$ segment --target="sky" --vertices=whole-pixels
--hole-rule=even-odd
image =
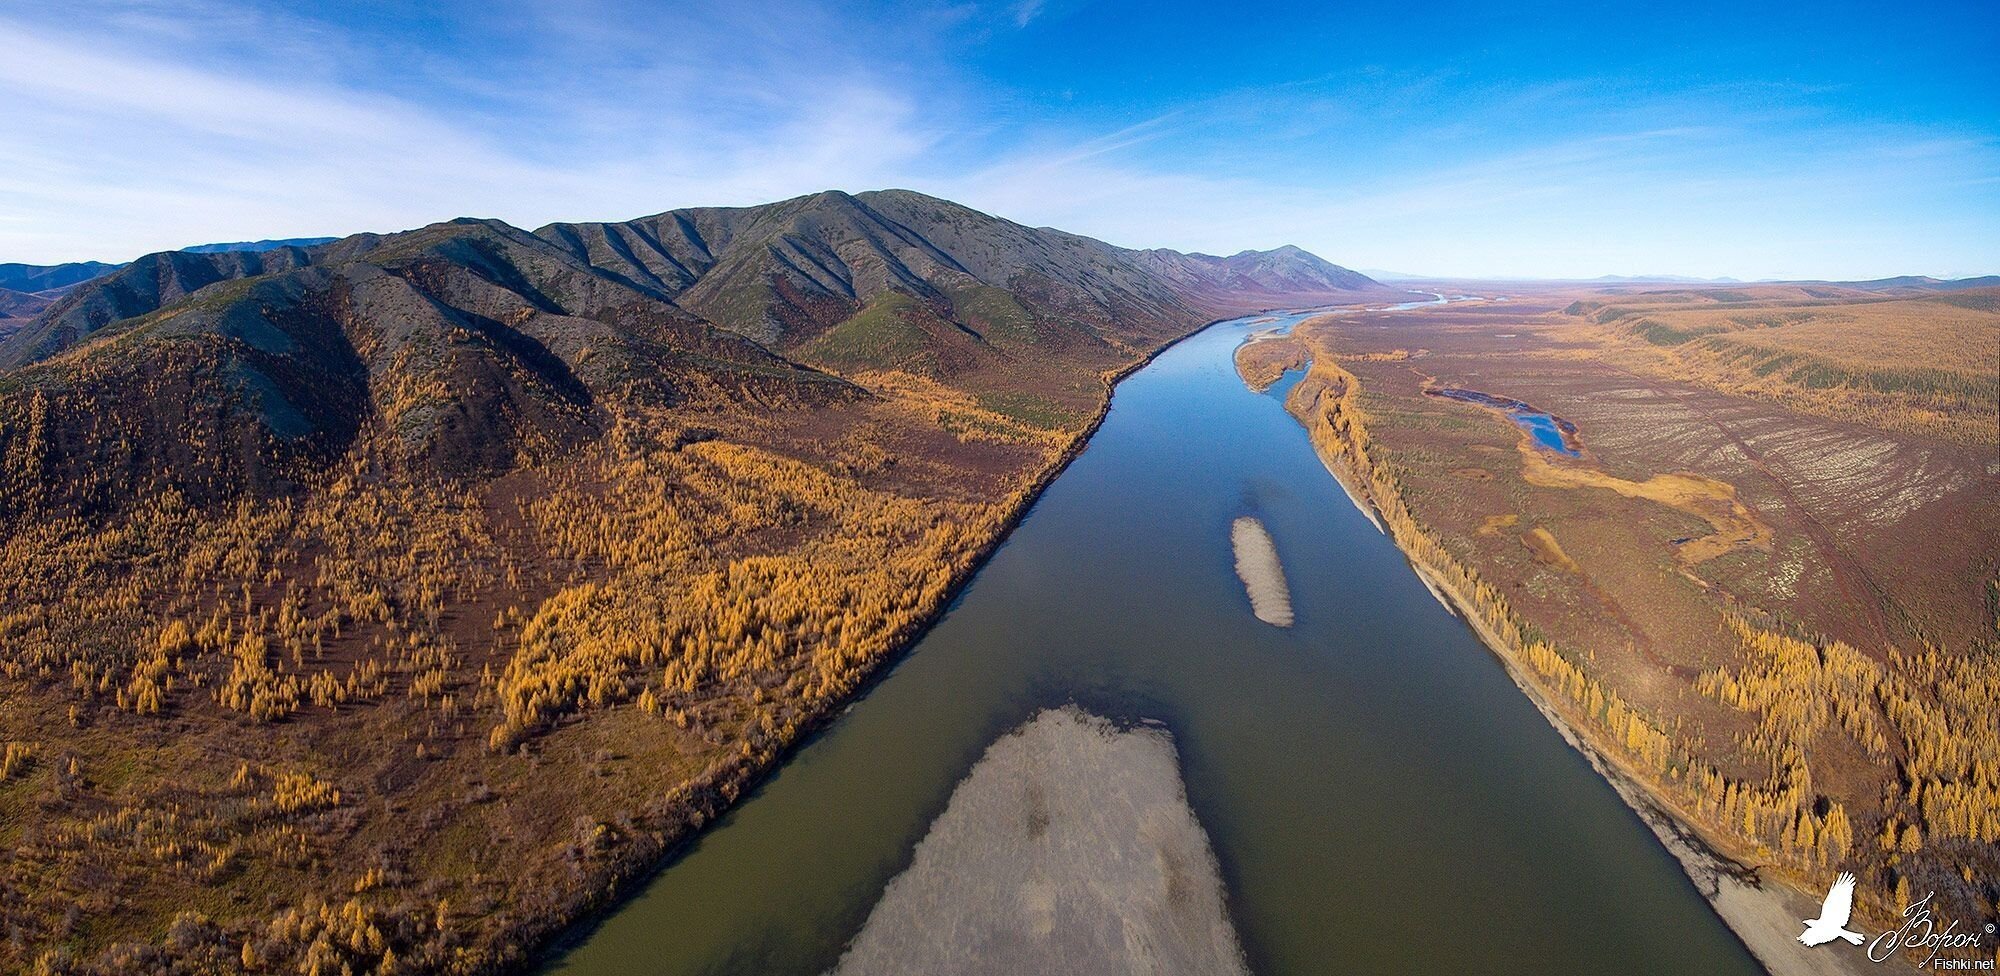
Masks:
[[[699,0],[676,3],[497,0],[431,3],[0,0],[0,262],[114,261],[196,243],[398,230],[467,214],[530,227],[558,220],[621,220],[683,206],[752,204],[827,189],[910,187],[1032,225],[1056,226],[1119,244],[1224,253],[1295,243],[1347,267],[1470,277],[1586,277],[1619,274],[1845,279],[2000,272],[2000,2],[1724,5],[1320,3],[1240,6],[1217,2]]]

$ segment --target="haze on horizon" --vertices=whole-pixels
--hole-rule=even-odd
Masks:
[[[0,261],[118,260],[198,242],[394,231],[460,215],[495,216],[528,228],[556,220],[624,219],[680,206],[753,204],[828,188],[910,187],[1031,224],[1055,226],[1125,245],[1225,253],[1292,242],[1348,267],[1473,277],[1591,277],[1608,274],[1855,279],[1911,274],[1957,277],[2000,272],[2000,66],[1990,49],[2000,10],[1989,3],[1913,3],[1888,16],[1864,4],[1746,5],[1640,12],[1573,4],[1403,7],[1307,4],[1219,17],[1212,5],[1185,2],[829,3],[806,0],[648,4],[348,3],[310,15],[242,1],[11,3],[0,15],[0,99],[9,135],[0,145]]]

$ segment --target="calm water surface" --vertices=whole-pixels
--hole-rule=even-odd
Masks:
[[[1434,396],[1478,404],[1499,410],[1513,422],[1527,432],[1538,447],[1569,457],[1581,457],[1581,452],[1575,445],[1577,434],[1574,424],[1515,399],[1474,390],[1455,388],[1442,388],[1425,391]]]
[[[1211,835],[1251,964],[1257,973],[1750,974],[1761,971],[1648,831],[1532,707],[1473,635],[1430,596],[1394,546],[1351,506],[1275,396],[1248,392],[1234,374],[1230,354],[1245,334],[1302,319],[1290,314],[1277,322],[1225,321],[1175,347],[1119,386],[1107,423],[937,625],[894,671],[642,891],[547,969],[568,976],[623,974],[814,974],[829,968],[985,746],[1044,706],[1075,702],[1107,716],[1163,720],[1177,737],[1192,806]],[[1259,517],[1274,537],[1290,581],[1296,624],[1284,630],[1257,621],[1233,569],[1230,523],[1240,515]]]

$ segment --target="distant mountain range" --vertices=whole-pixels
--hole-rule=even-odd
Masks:
[[[134,484],[170,483],[194,499],[280,485],[344,452],[365,429],[394,431],[398,452],[445,477],[500,472],[521,458],[554,455],[601,432],[609,399],[705,405],[796,403],[867,395],[840,375],[890,368],[937,377],[969,391],[1009,389],[1042,361],[1111,364],[1223,315],[1269,307],[1398,298],[1402,293],[1294,247],[1222,257],[1124,249],[1054,229],[1027,227],[919,193],[828,192],[756,207],[683,209],[618,223],[561,223],[530,232],[496,220],[464,218],[392,235],[363,234],[307,246],[284,242],[155,253],[67,290],[0,344],[0,451],[8,417],[28,407],[20,391],[35,390],[66,419],[48,459],[52,484],[83,505],[114,504]]]
[[[117,269],[122,265],[93,262],[77,262],[50,266],[19,264],[0,264],[0,287],[14,292],[33,293],[60,289],[101,276]]]
[[[2000,274],[1987,276],[1953,279],[1943,279],[1927,276],[1903,276],[1855,282],[1813,282],[1823,284],[1843,284],[1847,286],[1867,290],[1888,290],[1953,291],[2000,286]]]
[[[309,247],[333,242],[339,239],[334,237],[312,237],[304,238],[270,239],[248,242],[213,243],[193,246],[181,249],[193,253],[220,253],[236,251],[259,252],[273,250],[284,247]]]
[[[126,265],[98,262],[75,262],[56,265],[0,264],[0,339],[4,339],[51,305],[65,292],[76,285],[118,270]],[[206,244],[193,246],[182,250],[192,253],[220,253],[236,251],[260,252],[288,246],[302,247],[328,243],[338,239],[323,237]]]
[[[1733,277],[1698,277],[1679,275],[1603,275],[1588,279],[1540,278],[1517,279],[1415,274],[1377,269],[1365,269],[1361,273],[1382,282],[1439,282],[1484,280],[1592,284],[1706,284],[1723,285],[1746,284],[1773,284],[1830,285],[1866,290],[1908,289],[1924,291],[1945,291],[2000,286],[2000,276],[1993,275],[1952,279],[1909,275],[1862,281],[1844,281],[1820,279],[1759,279],[1753,282]]]

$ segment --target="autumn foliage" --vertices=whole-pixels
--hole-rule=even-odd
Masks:
[[[2000,841],[2000,671],[1991,666],[1992,647],[1957,653],[1929,644],[1864,652],[1841,642],[1815,639],[1743,609],[1724,615],[1740,666],[1708,669],[1693,678],[1694,691],[1751,717],[1748,730],[1723,743],[1707,741],[1678,715],[1644,710],[1606,682],[1587,647],[1559,647],[1513,609],[1505,594],[1424,525],[1412,507],[1410,487],[1395,455],[1375,445],[1360,383],[1331,344],[1330,331],[1305,327],[1294,341],[1312,355],[1306,377],[1289,393],[1288,408],[1305,422],[1315,444],[1416,564],[1450,594],[1519,675],[1596,745],[1653,786],[1659,795],[1745,860],[1779,865],[1796,876],[1816,879],[1833,867],[1870,877],[1862,908],[1884,917],[1894,916],[1911,877],[1967,896],[1974,911],[1994,912],[1996,893],[1977,884]],[[1856,754],[1881,773],[1879,792],[1821,783],[1814,772]],[[1280,353],[1267,349],[1256,362],[1280,360]]]

